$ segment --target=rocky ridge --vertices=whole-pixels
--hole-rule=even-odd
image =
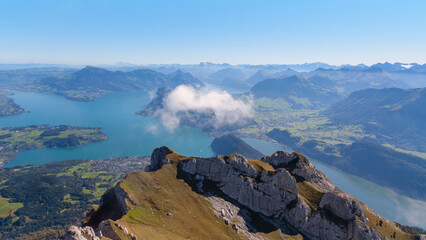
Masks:
[[[200,201],[207,201],[208,205],[199,206],[201,210],[206,210],[217,218],[216,234],[220,231],[230,239],[403,239],[425,239],[418,235],[411,235],[398,228],[396,224],[382,217],[353,197],[334,186],[323,173],[316,169],[308,159],[299,153],[276,152],[259,160],[248,160],[241,155],[220,155],[210,158],[184,157],[166,147],[161,147],[154,150],[151,157],[151,165],[147,172],[137,172],[130,174],[102,196],[101,206],[92,208],[83,222],[84,228],[73,227],[67,234],[66,239],[96,239],[101,236],[117,239],[154,239],[148,236],[160,236],[164,239],[189,238],[172,231],[182,219],[184,227],[190,227],[209,218],[205,212],[194,224],[183,216],[164,191],[173,191],[167,185],[179,184],[192,187],[189,192],[180,191],[179,195],[192,195]],[[166,202],[171,210],[154,221],[150,218],[161,212],[160,203],[156,196],[140,196],[154,188],[159,196],[167,196]],[[145,213],[151,210],[151,214],[140,216],[135,226],[136,213],[140,213],[142,208]],[[162,183],[165,174],[169,174],[166,183]],[[223,223],[230,226],[235,233],[230,232]],[[198,231],[194,226],[187,234]],[[189,236],[194,239],[202,238],[195,234]],[[157,227],[159,220],[163,223],[162,228]],[[141,232],[137,229],[150,225]],[[179,197],[176,192],[172,197]],[[80,238],[85,234],[86,238]]]

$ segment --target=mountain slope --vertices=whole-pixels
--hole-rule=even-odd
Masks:
[[[301,154],[293,153],[277,152],[260,160],[248,160],[240,155],[231,155],[208,158],[184,157],[165,146],[154,150],[151,159],[151,172],[135,172],[128,175],[115,186],[104,194],[100,205],[92,208],[83,222],[84,228],[71,227],[65,239],[89,239],[95,235],[95,231],[105,237],[116,239],[302,239],[425,239],[417,235],[412,235],[403,231],[394,223],[382,217],[348,194],[343,192],[337,188]]]
[[[247,83],[251,85],[255,85],[255,84],[267,79],[279,78],[283,78],[292,76],[297,75],[300,73],[291,69],[287,69],[285,70],[284,70],[273,73],[262,70],[259,70],[246,80]]]
[[[248,89],[248,84],[244,81],[247,77],[246,73],[242,70],[238,68],[225,68],[211,74],[205,80],[215,85],[232,88],[239,89]]]
[[[242,80],[246,78],[247,76],[244,71],[238,68],[226,68],[222,69],[209,75],[209,78],[218,80],[223,79],[230,78]]]
[[[348,95],[352,92],[368,88],[376,88],[378,89],[383,88],[398,87],[403,88],[408,86],[403,82],[398,79],[390,73],[380,68],[376,67],[365,68],[352,68],[330,69],[323,69],[321,68],[314,71],[301,74],[306,78],[310,79],[315,82],[314,78],[319,79],[328,79],[331,88],[340,91],[340,93],[344,95]]]
[[[262,70],[258,70],[256,73],[249,77],[246,81],[248,84],[253,85],[264,80],[268,79],[273,78],[273,74],[271,74],[267,72]]]
[[[211,147],[214,152],[214,153],[222,155],[235,154],[241,154],[245,157],[251,159],[258,159],[264,156],[262,153],[253,148],[249,145],[239,138],[231,134],[228,134],[223,136],[215,138],[211,144]]]
[[[426,160],[415,156],[395,151],[389,148],[373,143],[365,141],[357,141],[348,146],[344,147],[340,152],[342,156],[341,161],[336,161],[334,165],[358,176],[362,176],[372,181],[395,190],[396,192],[405,194],[417,199],[426,199]]]
[[[151,70],[145,69],[136,70],[129,72],[111,71],[100,68],[92,67],[89,66],[72,74],[58,77],[53,77],[41,79],[39,84],[41,88],[49,92],[60,93],[73,100],[88,101],[107,93],[112,92],[139,90],[152,90],[161,87],[173,87],[184,84],[196,86],[204,86],[201,82],[188,73],[184,73],[179,70],[173,73],[165,74]]]
[[[348,97],[329,108],[325,113],[337,124],[348,124],[352,125],[361,124],[367,132],[376,134],[379,138],[379,140],[396,145],[402,148],[426,152],[426,126],[425,122],[426,116],[426,88],[405,90],[396,88],[388,89],[368,89],[355,92]]]
[[[271,98],[282,98],[298,107],[302,106],[309,107],[316,107],[333,103],[340,99],[340,96],[335,92],[319,86],[309,80],[299,76],[274,79],[268,79],[260,82],[251,88],[251,91],[256,98],[266,97]]]

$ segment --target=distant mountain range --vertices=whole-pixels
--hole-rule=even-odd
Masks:
[[[420,68],[422,65],[387,64],[378,64],[371,67],[357,66],[348,66],[338,69],[327,69],[321,68],[308,72],[297,72],[290,69],[275,73],[259,70],[246,80],[247,84],[256,84],[250,89],[255,97],[281,98],[294,105],[292,107],[300,107],[299,98],[310,101],[304,101],[303,107],[316,108],[320,106],[329,105],[334,103],[355,91],[371,88],[377,89],[388,88],[398,88],[407,89],[415,87],[426,87],[426,75],[420,73],[412,74],[408,74],[406,70],[409,66]]]
[[[82,95],[88,95],[90,100],[93,95],[101,95],[105,93],[138,90],[153,90],[159,87],[169,86],[174,87],[183,84],[197,86],[197,87],[205,85],[190,74],[179,70],[169,74],[165,74],[147,69],[134,70],[130,72],[112,71],[94,67],[87,67],[79,71],[69,75],[57,77],[45,78],[40,81],[41,85],[48,88],[53,92],[61,93],[70,98],[80,100]]]
[[[345,95],[347,95],[354,91],[369,88],[387,88],[391,87],[408,88],[409,86],[398,78],[382,69],[373,67],[364,69],[354,68],[344,68],[335,70],[331,69],[318,69],[314,71],[301,74],[301,75],[322,87],[329,89],[333,89],[340,92]]]
[[[415,73],[426,73],[426,64],[420,65],[422,64],[412,63],[396,63],[392,64],[387,62],[383,63],[378,63],[371,66],[371,68],[379,68],[386,71],[391,72],[396,72]]]
[[[259,70],[263,70],[269,72],[274,72],[281,71],[284,69],[291,69],[298,72],[306,72],[313,71],[319,68],[328,69],[343,69],[341,68],[366,69],[370,67],[364,64],[353,65],[349,64],[338,65],[334,65],[318,62],[298,64],[269,64],[259,65],[241,64],[233,65],[226,63],[220,63],[202,62],[198,64],[149,64],[141,65],[123,62],[118,62],[114,64],[106,64],[96,65],[96,67],[112,70],[130,71],[143,68],[148,69],[163,69],[164,71],[171,72],[181,69],[182,71],[191,72],[196,69],[202,69],[207,70],[211,73],[226,68],[237,68],[245,70],[251,70],[253,73]],[[416,73],[426,73],[426,64],[410,63],[398,63],[400,62],[392,63],[386,62],[384,63],[377,63],[369,66],[375,68],[379,68],[389,72],[395,72],[402,71]],[[0,64],[0,71],[7,70],[11,70],[37,68],[72,68],[76,69],[84,67],[81,65],[57,64],[37,64]]]
[[[425,141],[426,143],[426,88],[404,90],[396,88],[390,88],[386,89],[370,89],[362,90],[352,93],[346,98],[330,107],[325,113],[336,124],[362,125],[367,132],[375,134],[379,141],[382,140],[400,147],[406,149],[421,151],[426,151]]]
[[[61,75],[56,72],[45,78],[34,77],[28,81],[17,81],[21,79],[19,77],[15,82],[12,78],[17,78],[17,76],[8,77],[6,76],[0,79],[0,83],[5,82],[10,83],[4,86],[12,89],[41,92],[48,92],[60,94],[70,99],[80,101],[90,101],[107,93],[138,90],[154,90],[160,87],[175,87],[184,84],[200,87],[205,85],[190,74],[178,70],[172,73],[166,74],[148,69],[141,69],[128,72],[116,71],[110,71],[105,69],[88,66],[80,70],[67,74],[70,71],[66,71]],[[36,74],[31,71],[30,74]],[[0,71],[0,78],[2,76]]]
[[[168,87],[172,88],[179,84],[187,84],[203,86],[201,82],[215,85],[227,89],[241,91],[246,91],[258,83],[271,79],[281,79],[295,75],[300,76],[317,86],[334,92],[340,96],[346,96],[355,91],[370,88],[409,88],[426,87],[426,64],[407,63],[378,63],[371,66],[361,65],[347,65],[335,66],[322,63],[254,65],[238,65],[205,63],[189,65],[173,64],[163,64],[142,66],[125,63],[119,63],[112,65],[102,65],[102,68],[90,67],[77,71],[74,66],[60,65],[16,65],[0,64],[0,81],[0,87],[18,90],[56,92],[69,98],[82,101],[89,101],[110,91],[129,91],[139,89],[152,90],[159,87]],[[32,67],[28,69],[20,69],[25,67]]]

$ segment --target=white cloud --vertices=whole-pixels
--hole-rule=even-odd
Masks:
[[[196,89],[190,86],[180,85],[171,91],[168,96],[164,99],[163,108],[156,111],[154,115],[159,118],[163,125],[164,125],[171,131],[180,125],[180,119],[178,115],[179,112],[191,111],[201,113],[206,113],[209,111],[213,111],[215,116],[213,120],[216,128],[228,124],[233,124],[251,117],[252,115],[252,101],[246,103],[241,100],[235,99],[228,92],[215,90]]]
[[[396,202],[397,207],[396,208],[397,213],[396,221],[403,220],[405,220],[409,225],[416,226],[424,228],[426,225],[426,215],[424,214],[426,211],[426,202],[421,201],[408,198],[403,199],[405,200],[406,204],[402,205]]]

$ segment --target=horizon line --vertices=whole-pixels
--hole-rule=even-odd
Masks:
[[[364,65],[370,67],[376,64],[412,64],[425,65],[426,63],[412,62],[401,62],[397,61],[393,62],[389,61],[381,62],[377,62],[373,64],[367,64],[363,63],[351,64],[347,63],[337,64],[331,64],[326,62],[316,61],[312,62],[294,63],[271,63],[257,64],[243,63],[233,64],[224,62],[222,63],[215,62],[203,61],[196,63],[150,63],[140,64],[128,62],[123,62],[119,61],[114,63],[99,63],[95,64],[75,63],[44,63],[30,62],[10,63],[6,63],[2,62],[0,65],[52,65],[75,66],[108,66],[121,65],[119,64],[126,65],[141,66],[164,65],[171,65],[169,66],[178,65],[182,65],[184,66],[208,64],[215,65],[243,66],[271,66],[290,65],[294,65],[317,64],[324,64],[337,67],[346,65],[353,66]]]

